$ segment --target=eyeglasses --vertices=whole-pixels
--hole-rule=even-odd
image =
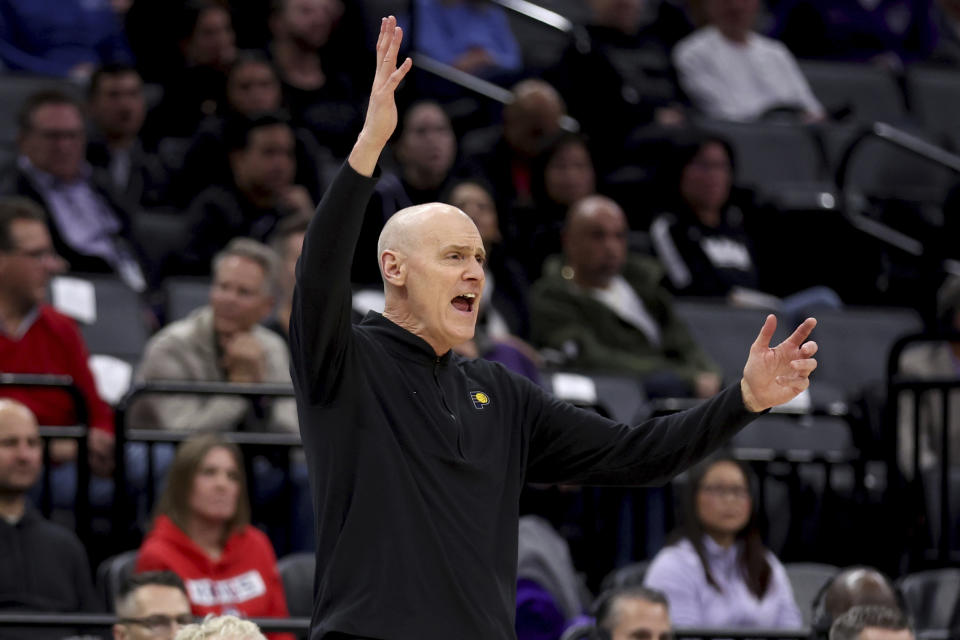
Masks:
[[[190,614],[185,614],[173,617],[165,615],[154,615],[143,618],[124,618],[118,619],[118,623],[123,624],[129,624],[142,626],[146,628],[153,634],[157,634],[168,633],[173,630],[174,625],[181,626],[190,624],[194,621],[194,617]]]
[[[714,498],[723,498],[728,497],[740,500],[745,500],[750,498],[749,490],[745,486],[722,485],[703,485],[700,490]]]

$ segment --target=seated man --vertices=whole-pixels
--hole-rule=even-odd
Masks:
[[[661,283],[662,270],[654,260],[638,256],[628,257],[626,218],[621,208],[611,199],[601,196],[590,196],[574,204],[567,217],[563,238],[564,264],[552,259],[545,265],[544,275],[533,287],[531,297],[532,336],[536,345],[562,350],[569,358],[567,365],[578,368],[635,375],[643,382],[649,395],[663,397],[692,395],[708,398],[720,389],[718,369],[695,342],[682,322],[674,313],[670,297]]]
[[[115,195],[107,179],[88,165],[85,159],[86,135],[80,104],[67,95],[55,90],[44,90],[28,97],[19,114],[18,153],[16,168],[0,188],[1,193],[25,196],[41,204],[47,212],[54,246],[73,271],[115,273],[130,287],[139,292],[147,287],[143,255],[131,231],[132,212]]]
[[[915,640],[915,635],[904,613],[896,609],[880,606],[870,605],[854,607],[838,618],[830,628],[829,640]]]
[[[121,587],[115,605],[118,620],[112,629],[113,640],[146,640],[150,638],[173,638],[181,627],[192,623],[194,619],[184,583],[177,575],[170,571],[152,571],[132,575]]]
[[[46,303],[47,290],[52,277],[64,268],[63,261],[54,250],[43,211],[37,204],[25,198],[0,198],[0,372],[29,374],[56,374],[70,376],[85,398],[91,428],[89,438],[91,468],[97,475],[110,475],[113,459],[113,411],[99,397],[88,363],[88,353],[82,337],[73,320],[59,313]],[[9,397],[25,404],[43,425],[76,425],[77,419],[72,399],[62,391],[0,386],[0,397]],[[51,442],[51,458],[54,463],[68,462],[76,456],[76,441],[64,440]],[[72,491],[65,489],[68,499],[72,501]]]
[[[41,444],[36,418],[25,405],[11,399],[0,399],[0,556],[3,568],[0,572],[0,609],[7,611],[86,612],[97,611],[86,552],[77,537],[70,531],[45,519],[28,504],[26,494],[39,478],[42,464]],[[0,631],[0,638],[58,638],[63,636],[63,630],[42,631],[2,627]]]
[[[678,70],[681,85],[697,108],[709,117],[723,120],[750,121],[758,119],[770,110],[785,107],[796,111],[809,121],[824,118],[824,110],[813,94],[795,59],[783,44],[754,32],[760,0],[706,0],[705,4],[709,23],[679,42],[673,50],[674,62]]]
[[[611,640],[629,640],[639,638],[654,640],[669,640],[671,636],[671,624],[667,599],[660,591],[640,586],[622,586],[601,594],[594,606],[597,630]]]
[[[812,621],[813,632],[819,638],[826,638],[834,622],[852,608],[869,605],[902,610],[903,605],[895,587],[885,575],[873,568],[859,566],[845,569],[834,577],[824,588],[813,604]]]
[[[197,309],[187,317],[168,325],[153,337],[147,345],[138,375],[139,380],[183,380],[246,383],[290,383],[288,350],[282,338],[257,324],[268,316],[273,304],[272,288],[276,279],[277,257],[269,247],[247,238],[236,238],[213,259],[213,281],[210,293],[210,304]],[[185,431],[238,430],[246,427],[258,430],[266,429],[294,433],[298,432],[296,409],[293,399],[259,401],[233,396],[212,396],[146,395],[134,405],[129,423],[135,427]]]

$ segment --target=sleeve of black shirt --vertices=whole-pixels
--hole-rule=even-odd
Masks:
[[[350,275],[352,261],[366,206],[377,180],[377,174],[370,178],[360,175],[345,162],[324,195],[306,232],[302,252],[297,264],[290,328],[291,370],[294,382],[312,403],[325,403],[333,396],[343,361],[343,357],[351,339],[351,294]]]
[[[531,425],[529,455],[527,461],[527,481],[539,483],[564,483],[594,485],[637,486],[662,484],[714,451],[758,415],[745,409],[739,385],[734,385],[689,410],[649,420],[634,426],[618,423],[554,398],[531,384],[529,403]]]

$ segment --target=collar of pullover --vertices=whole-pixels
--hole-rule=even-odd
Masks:
[[[375,311],[369,311],[361,323],[362,326],[371,330],[379,336],[390,351],[406,359],[429,365],[438,364],[445,367],[450,361],[453,353],[451,349],[437,357],[432,346],[421,338],[396,324]]]

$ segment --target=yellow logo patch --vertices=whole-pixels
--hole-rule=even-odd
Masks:
[[[469,394],[474,405],[478,409],[482,409],[487,406],[490,402],[490,397],[485,393],[481,391],[474,391]]]

